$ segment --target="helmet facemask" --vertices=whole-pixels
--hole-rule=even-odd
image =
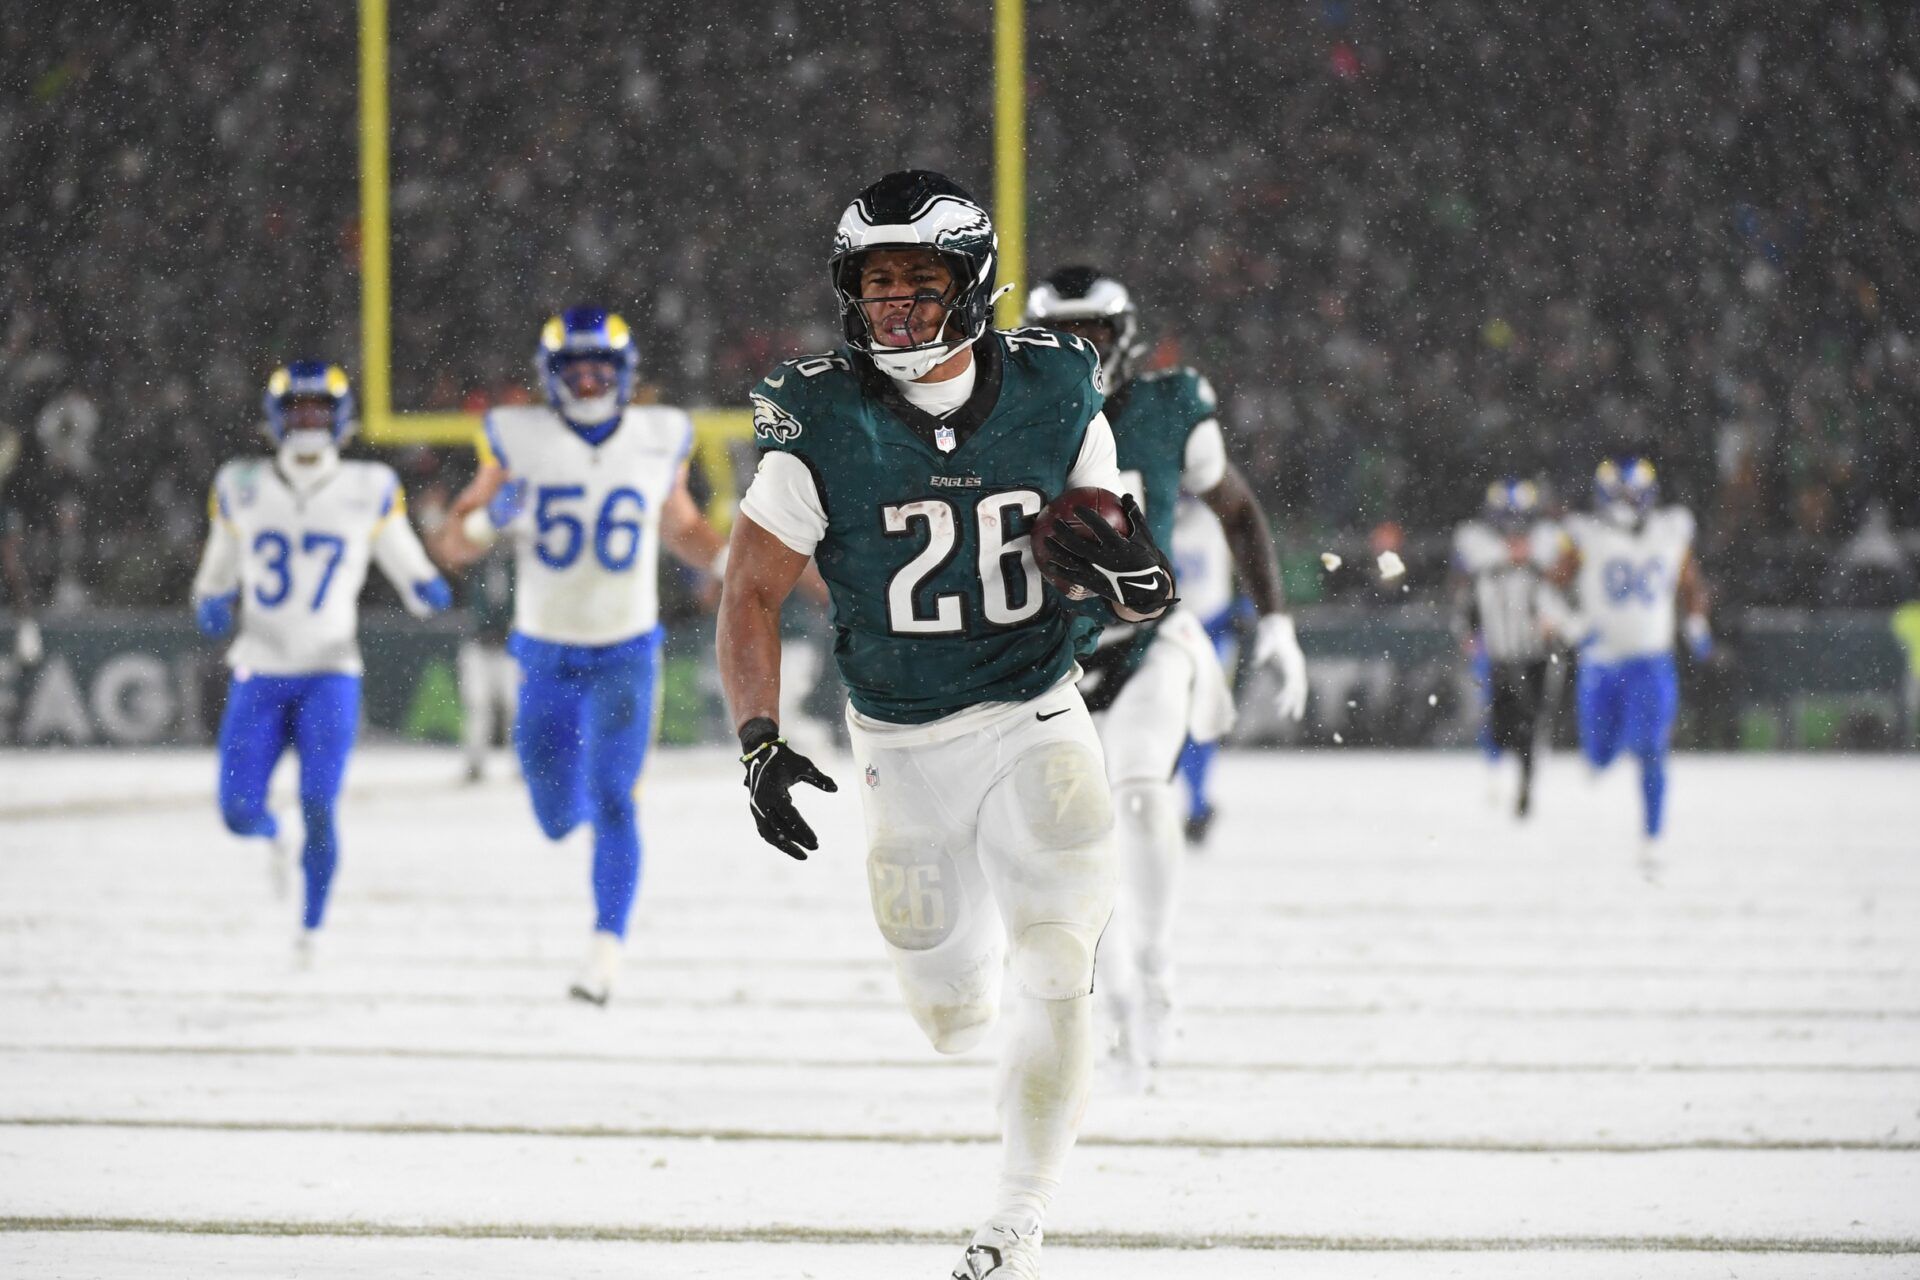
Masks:
[[[601,427],[616,420],[632,396],[639,358],[629,325],[620,315],[593,306],[576,306],[550,318],[543,327],[534,362],[552,408],[574,426],[585,429]]]
[[[1595,503],[1604,518],[1619,527],[1631,530],[1641,526],[1657,500],[1658,484],[1654,466],[1643,458],[1604,461],[1595,472]]]
[[[917,380],[971,345],[989,326],[998,245],[987,214],[965,191],[940,174],[915,170],[891,174],[866,189],[841,216],[829,265],[849,347],[868,357],[879,370],[898,380]],[[874,252],[911,251],[936,258],[949,277],[943,288],[931,288],[928,281],[889,283],[885,296],[863,297],[863,274]],[[902,277],[914,275],[912,266],[904,266]],[[937,304],[942,311],[936,315],[925,309]],[[905,329],[887,330],[905,319]]]

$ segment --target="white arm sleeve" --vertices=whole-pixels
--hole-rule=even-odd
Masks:
[[[239,588],[241,547],[237,530],[223,512],[217,481],[209,502],[210,524],[209,534],[191,591],[195,600],[207,599],[230,594]]]
[[[1117,493],[1121,486],[1117,461],[1117,449],[1110,425],[1103,412],[1098,412],[1088,424],[1080,451],[1066,481],[1069,488],[1090,486]]]
[[[425,617],[434,612],[417,595],[414,588],[439,576],[407,519],[404,496],[396,486],[390,507],[375,530],[372,546],[373,560],[393,585],[405,608],[415,616]]]
[[[1181,491],[1197,496],[1208,493],[1220,484],[1226,473],[1228,459],[1223,434],[1218,419],[1210,417],[1193,426],[1186,442],[1181,479]]]
[[[778,451],[764,452],[753,479],[740,502],[739,511],[798,554],[810,557],[828,529],[826,512],[810,469],[799,457]]]

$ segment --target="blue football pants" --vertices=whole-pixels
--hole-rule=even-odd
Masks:
[[[1582,662],[1578,673],[1577,696],[1582,751],[1595,768],[1606,768],[1623,750],[1640,762],[1645,833],[1657,837],[1662,830],[1666,787],[1666,761],[1678,706],[1678,674],[1672,655],[1659,655],[1610,663]]]
[[[305,830],[302,863],[305,886],[304,926],[310,930],[321,926],[339,854],[335,809],[359,723],[361,677],[344,673],[288,676],[255,675],[233,678],[219,736],[219,803],[225,825],[237,835],[272,838],[279,826],[266,808],[270,778],[282,754],[291,746],[299,762],[299,799]]]
[[[651,741],[655,686],[661,633],[657,630],[635,640],[605,647],[558,645],[515,636],[510,647],[524,671],[513,736],[537,821],[548,838],[559,841],[586,820],[594,831],[592,884],[596,909],[595,930],[625,937],[643,857],[634,792]]]

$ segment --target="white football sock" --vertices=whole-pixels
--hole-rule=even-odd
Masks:
[[[1092,1080],[1094,1052],[1092,996],[1050,1001],[1013,992],[1005,1010],[1010,1032],[1002,1065],[1000,1104],[1003,1138],[1003,1162],[998,1205],[991,1221],[1025,1233],[1037,1229],[1059,1184],[1061,1173],[1078,1131]]]

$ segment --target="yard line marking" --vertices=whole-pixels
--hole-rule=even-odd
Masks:
[[[79,1117],[0,1117],[0,1128],[107,1129],[261,1135],[311,1134],[390,1137],[398,1136],[707,1141],[734,1143],[841,1144],[893,1146],[998,1144],[999,1134],[983,1131],[892,1133],[865,1131],[799,1131],[691,1126],[556,1125],[354,1121],[270,1121]],[[1712,1139],[1664,1142],[1535,1142],[1492,1139],[1418,1140],[1217,1138],[1200,1136],[1106,1136],[1082,1134],[1076,1145],[1086,1147],[1163,1150],[1401,1152],[1549,1155],[1614,1154],[1661,1154],[1685,1152],[1751,1152],[1774,1153],[1843,1152],[1920,1153],[1920,1141]]]
[[[776,1057],[757,1058],[712,1054],[632,1054],[570,1050],[458,1049],[371,1046],[285,1045],[80,1044],[20,1042],[0,1045],[0,1054],[280,1057],[600,1064],[747,1068],[786,1071],[816,1069],[994,1070],[992,1060],[917,1055],[897,1059]],[[1373,1062],[1197,1061],[1173,1059],[1158,1069],[1178,1073],[1214,1073],[1342,1075],[1369,1074],[1484,1074],[1547,1075],[1578,1074],[1815,1074],[1920,1075],[1920,1063],[1795,1062],[1541,1062],[1384,1060]]]
[[[952,1234],[914,1229],[833,1229],[784,1224],[755,1227],[689,1227],[523,1223],[412,1225],[323,1220],[306,1221],[34,1216],[0,1216],[0,1233],[147,1233],[163,1235],[474,1240],[527,1238],[566,1241],[641,1243],[760,1243],[934,1245],[952,1242]],[[1920,1255],[1920,1237],[1820,1237],[1680,1236],[1386,1237],[1249,1233],[1190,1235],[1108,1231],[1065,1231],[1047,1236],[1051,1247],[1127,1250],[1192,1250],[1229,1248],[1281,1252],[1435,1252],[1460,1253],[1578,1251],[1634,1253],[1675,1252],[1782,1253],[1800,1255]]]

